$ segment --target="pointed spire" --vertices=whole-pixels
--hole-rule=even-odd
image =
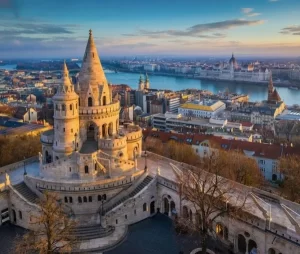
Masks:
[[[146,72],[145,77],[145,81],[148,82],[149,82],[149,78]]]
[[[91,86],[96,86],[100,85],[107,84],[107,81],[100,61],[97,50],[94,40],[91,28],[89,31],[89,36],[84,55],[81,70],[79,74],[79,79],[81,86],[87,85],[91,82]]]
[[[139,82],[142,83],[144,82],[142,74],[140,76]]]

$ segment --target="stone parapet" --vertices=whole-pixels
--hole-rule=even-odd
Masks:
[[[120,104],[119,101],[117,102],[115,102],[108,105],[102,106],[84,107],[79,107],[79,114],[82,115],[98,115],[110,113],[117,112],[119,112],[120,108]]]

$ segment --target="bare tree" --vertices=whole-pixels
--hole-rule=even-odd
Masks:
[[[75,243],[75,239],[72,235],[75,226],[75,222],[68,218],[67,214],[64,212],[63,207],[60,201],[56,195],[46,192],[43,199],[39,203],[39,216],[31,215],[31,223],[36,226],[36,231],[29,231],[22,237],[16,240],[15,249],[15,253],[21,254],[34,253],[46,254],[59,253],[70,253]]]
[[[186,200],[196,212],[196,216],[195,220],[188,220],[181,217],[178,221],[179,225],[182,225],[192,231],[200,233],[200,238],[202,249],[201,253],[206,254],[207,252],[209,236],[214,236],[216,235],[212,226],[216,219],[223,215],[234,216],[241,212],[245,207],[248,192],[247,188],[241,188],[239,183],[229,180],[220,176],[222,172],[226,167],[221,157],[216,154],[212,154],[201,159],[200,167],[194,168],[193,170],[187,169],[181,170],[177,175],[178,183],[181,189],[182,199]]]

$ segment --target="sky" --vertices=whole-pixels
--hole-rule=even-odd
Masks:
[[[0,0],[0,59],[11,58],[73,58],[82,57],[88,37],[89,29],[92,29],[100,56],[208,56],[214,57],[221,56],[230,56],[232,52],[241,57],[251,56],[270,57],[300,57],[300,0],[151,0],[36,0]]]

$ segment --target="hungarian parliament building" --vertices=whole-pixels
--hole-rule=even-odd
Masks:
[[[221,63],[208,68],[200,67],[196,68],[195,73],[195,77],[202,78],[221,80],[235,81],[254,82],[268,82],[271,75],[271,71],[267,68],[263,67],[255,68],[254,64],[247,64],[239,67],[236,59],[232,53],[232,57],[229,61],[229,65]]]

